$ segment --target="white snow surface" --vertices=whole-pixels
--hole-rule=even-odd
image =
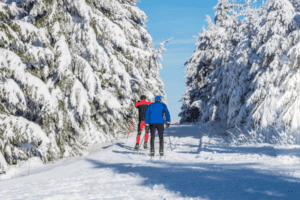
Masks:
[[[200,127],[187,124],[185,125],[173,125],[165,130],[164,141],[165,156],[160,159],[157,155],[151,160],[148,151],[133,151],[136,133],[131,133],[125,149],[124,147],[126,139],[121,139],[112,144],[106,144],[93,149],[96,153],[80,158],[60,160],[52,164],[45,165],[37,158],[32,158],[27,162],[21,162],[18,167],[10,166],[6,174],[0,176],[0,199],[123,199],[240,199],[298,199],[300,193],[299,189],[300,183],[300,145],[294,145],[244,144],[239,146],[228,144],[221,138],[213,138],[211,132],[218,132],[218,127],[214,127],[211,131],[205,127]],[[158,138],[156,138],[155,149],[158,154]]]

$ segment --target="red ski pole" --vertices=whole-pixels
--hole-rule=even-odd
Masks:
[[[133,123],[133,119],[132,121],[129,132],[128,133],[128,134],[125,145],[124,146],[125,149],[128,139],[131,129]]]

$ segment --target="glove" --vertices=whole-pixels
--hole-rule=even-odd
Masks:
[[[167,122],[166,127],[169,128],[170,126],[170,122]]]
[[[146,124],[146,130],[149,131],[150,129],[150,125],[148,124]]]

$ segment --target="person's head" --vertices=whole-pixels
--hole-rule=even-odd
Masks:
[[[160,102],[161,101],[161,97],[159,95],[155,97],[155,102]]]
[[[141,100],[146,100],[146,96],[145,95],[141,95]]]

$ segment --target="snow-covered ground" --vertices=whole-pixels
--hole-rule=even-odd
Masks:
[[[230,199],[300,199],[300,146],[276,146],[265,144],[255,145],[229,146],[220,139],[216,138],[210,138],[196,126],[188,125],[172,125],[165,133],[165,156],[161,160],[158,155],[152,160],[149,155],[149,151],[132,152],[135,141],[135,133],[129,138],[128,145],[124,148],[125,139],[117,141],[114,145],[103,146],[96,154],[70,160],[64,160],[53,164],[43,165],[36,159],[30,160],[30,171],[28,171],[29,163],[24,163],[17,169],[12,167],[6,175],[0,177],[4,179],[15,175],[15,178],[0,181],[0,199],[64,199],[123,199]],[[156,152],[158,149],[158,136],[156,142]]]

